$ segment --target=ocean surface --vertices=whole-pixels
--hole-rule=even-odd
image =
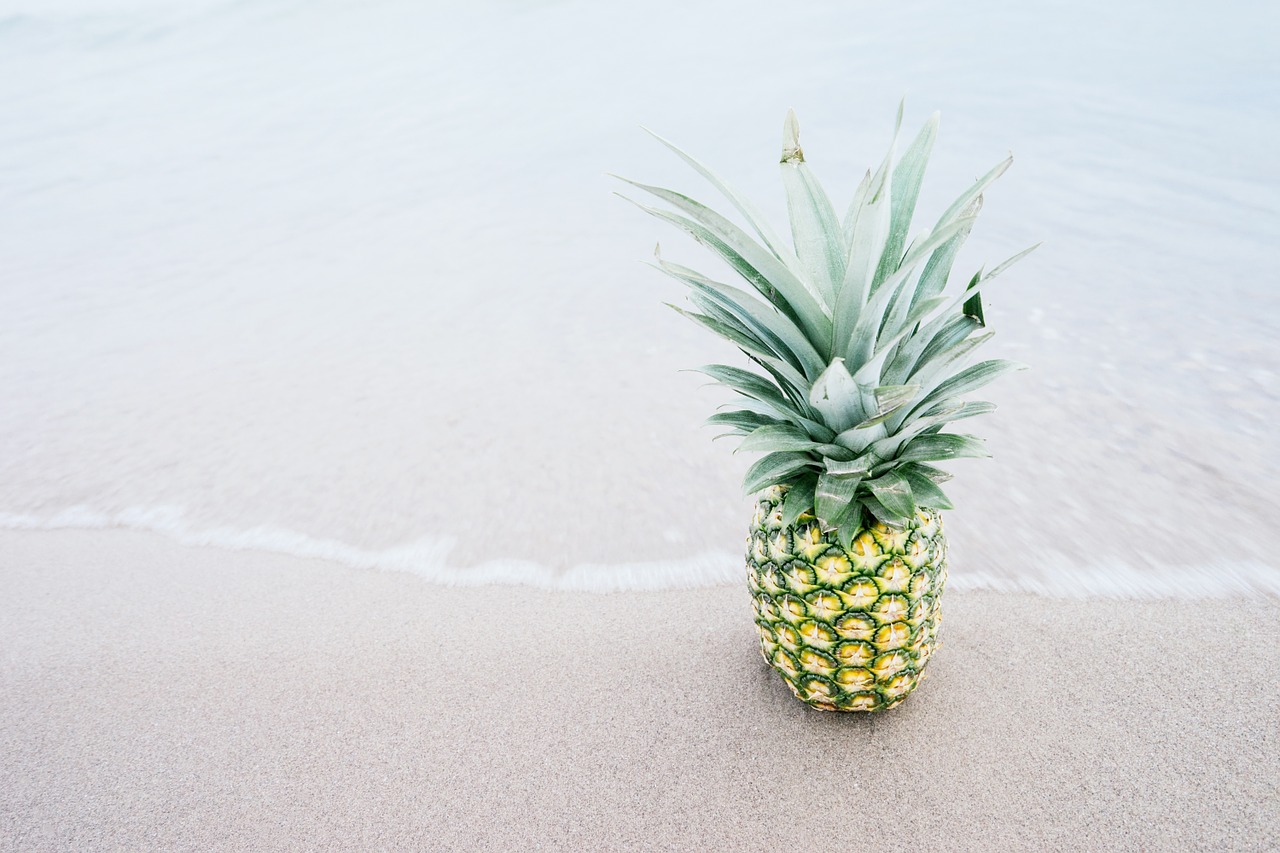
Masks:
[[[1032,365],[991,390],[1001,410],[973,424],[996,458],[955,464],[952,585],[1077,597],[1211,597],[1280,591],[1280,530],[1274,484],[1280,474],[1280,156],[1280,9],[1269,3],[1042,2],[606,3],[494,0],[466,4],[301,0],[0,0],[0,528],[127,528],[154,531],[198,547],[275,551],[420,574],[434,582],[625,590],[739,582],[750,503],[738,486],[749,460],[698,424],[726,397],[683,369],[734,358],[730,349],[665,308],[684,294],[644,263],[660,239],[665,257],[712,270],[697,247],[616,197],[611,172],[677,189],[722,207],[713,190],[640,129],[647,126],[713,165],[786,228],[777,165],[784,112],[796,108],[807,157],[843,211],[863,171],[883,157],[902,96],[909,134],[939,109],[943,126],[922,197],[920,226],[1011,150],[1016,163],[991,191],[957,275],[1046,241],[985,293],[994,340],[984,351]]]

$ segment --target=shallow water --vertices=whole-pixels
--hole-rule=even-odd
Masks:
[[[1002,410],[972,429],[990,438],[996,459],[955,465],[954,584],[1078,595],[1210,595],[1221,586],[1280,590],[1272,483],[1280,467],[1280,287],[1270,252],[1280,236],[1280,165],[1271,150],[1280,125],[1280,13],[1246,2],[1202,10],[1153,4],[1071,4],[814,3],[780,17],[776,5],[711,2],[616,10],[582,2],[397,3],[0,1],[0,361],[0,526],[124,526],[155,530],[195,544],[277,550],[423,574],[447,582],[510,581],[571,588],[651,588],[736,580],[749,505],[736,484],[747,463],[697,425],[721,398],[681,369],[728,358],[726,348],[661,306],[682,294],[642,264],[659,238],[667,256],[705,267],[698,249],[614,197],[610,171],[718,199],[638,127],[646,125],[706,159],[782,221],[776,163],[784,110],[797,108],[807,156],[843,209],[860,173],[883,155],[898,99],[907,94],[910,129],[940,108],[945,120],[920,206],[927,219],[1012,148],[1016,166],[994,187],[957,271],[966,275],[1043,238],[1047,243],[988,293],[989,350],[1034,365],[992,392]]]

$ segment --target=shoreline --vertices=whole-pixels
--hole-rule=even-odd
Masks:
[[[465,567],[449,566],[449,556],[456,542],[450,537],[427,537],[381,549],[367,549],[331,539],[320,539],[295,531],[261,526],[243,530],[224,527],[198,528],[187,523],[180,509],[139,507],[109,514],[78,505],[46,517],[0,511],[0,532],[95,531],[156,534],[177,546],[265,554],[337,564],[349,569],[404,573],[430,584],[452,588],[507,586],[571,593],[617,593],[700,589],[739,584],[744,575],[742,556],[724,551],[706,551],[681,558],[609,564],[580,564],[558,571],[531,559],[500,558]],[[1199,565],[1165,567],[1158,571],[1137,569],[1116,558],[1078,566],[1061,554],[1048,554],[1035,569],[1024,566],[1018,574],[952,568],[948,590],[1032,595],[1053,600],[1202,601],[1235,598],[1280,598],[1280,569],[1256,560],[1207,562]]]
[[[734,587],[618,594],[547,592],[524,588],[444,588],[401,573],[371,572],[279,555],[181,547],[152,533],[0,531],[0,648],[4,649],[0,695],[0,849],[283,849],[312,848],[754,850],[806,841],[927,844],[944,849],[1271,849],[1280,844],[1280,768],[1274,760],[1280,728],[1280,603],[1268,598],[1188,602],[1058,601],[1011,593],[947,591],[941,648],[922,686],[900,709],[873,716],[825,714],[799,704],[758,657],[745,589]]]

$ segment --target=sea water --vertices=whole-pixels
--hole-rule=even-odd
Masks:
[[[884,155],[900,98],[906,97],[905,138],[938,109],[944,117],[915,227],[924,228],[974,179],[1013,150],[1015,166],[987,193],[982,217],[957,266],[957,280],[1043,239],[1044,246],[989,287],[987,357],[1013,357],[1033,367],[991,388],[1000,411],[964,427],[988,438],[995,459],[954,464],[953,585],[1069,596],[1192,596],[1280,591],[1274,482],[1280,471],[1280,289],[1274,253],[1279,237],[1280,15],[1267,4],[832,2],[802,3],[371,2],[90,0],[0,0],[0,526],[16,529],[133,527],[202,547],[268,550],[420,574],[443,583],[522,583],[564,589],[652,589],[738,581],[750,504],[738,487],[749,460],[698,423],[728,397],[682,369],[735,358],[734,351],[665,308],[683,293],[645,264],[659,240],[665,256],[719,273],[696,246],[619,198],[612,172],[679,189],[723,208],[713,190],[640,129],[647,126],[709,162],[786,227],[777,167],[784,112],[797,109],[805,154],[843,211],[861,174]]]

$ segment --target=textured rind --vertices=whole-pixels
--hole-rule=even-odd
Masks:
[[[841,548],[832,532],[824,534],[812,515],[802,514],[790,528],[782,524],[782,500],[787,488],[775,485],[760,495],[747,544],[747,569],[763,656],[800,700],[822,710],[877,711],[898,706],[917,685],[937,643],[941,595],[946,578],[947,547],[939,512],[924,507],[899,530],[880,524],[857,531],[849,550]]]

